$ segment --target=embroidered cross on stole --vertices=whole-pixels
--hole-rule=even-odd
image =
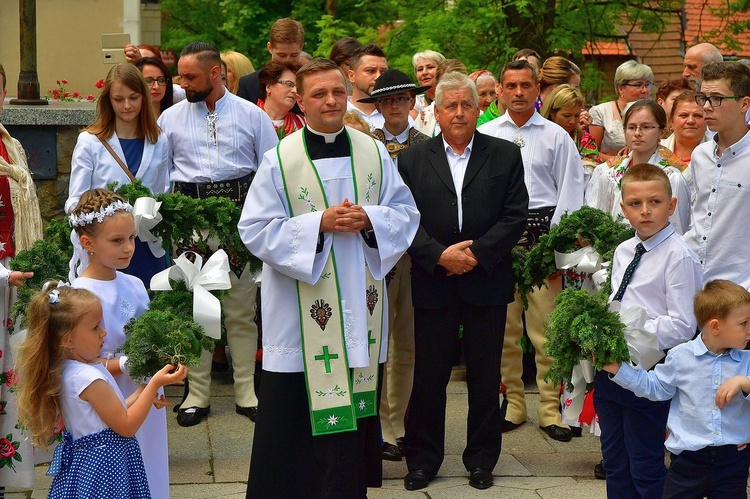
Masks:
[[[332,246],[319,281],[314,285],[297,281],[297,285],[304,365],[313,436],[357,430],[356,418],[377,415],[378,366],[383,333],[383,304],[384,288],[382,280],[375,280],[366,267],[366,289],[361,292],[367,306],[368,350],[370,354],[369,367],[349,369],[348,365],[345,330],[346,326],[342,310],[339,276],[335,252]],[[307,151],[302,130],[288,136],[277,145],[277,154],[291,216],[327,209],[329,204],[321,179]],[[379,203],[382,174],[380,153],[373,139],[363,135],[346,132],[350,141],[352,175],[355,195],[354,204],[373,205]]]

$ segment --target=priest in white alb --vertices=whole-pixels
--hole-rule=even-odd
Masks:
[[[382,144],[368,136],[343,125],[347,94],[344,75],[333,62],[319,59],[303,66],[297,74],[298,102],[307,119],[307,127],[284,138],[277,148],[266,153],[250,188],[239,225],[240,237],[254,255],[263,260],[263,376],[246,497],[332,497],[365,498],[369,479],[365,464],[367,451],[380,463],[380,444],[377,420],[379,363],[385,360],[387,341],[387,300],[383,279],[410,245],[420,222],[412,195]]]

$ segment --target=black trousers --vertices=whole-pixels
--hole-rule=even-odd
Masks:
[[[463,337],[468,393],[467,443],[463,455],[463,462],[467,470],[477,468],[494,469],[500,454],[502,441],[501,426],[504,416],[499,399],[501,358],[507,310],[507,304],[496,306],[476,306],[458,302],[447,307],[436,309],[415,308],[415,363],[414,382],[407,415],[404,449],[409,470],[422,469],[433,475],[437,474],[444,457],[446,396],[446,389],[452,370],[455,341],[459,326],[463,324]]]
[[[684,451],[677,455],[671,455],[671,462],[664,486],[663,499],[701,499],[705,497],[709,499],[723,499],[727,498],[738,499],[748,498],[746,491],[750,461],[750,447],[744,446],[740,450],[736,444],[716,447],[708,447],[695,451]]]
[[[380,428],[378,416],[359,419],[357,431],[312,437],[307,392],[303,373],[278,373],[264,370],[260,387],[258,412],[255,427],[246,498],[279,499],[295,498],[348,499],[367,498],[367,487],[380,487],[382,480],[382,463],[380,455]]]

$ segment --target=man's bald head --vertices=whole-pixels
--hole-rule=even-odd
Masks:
[[[709,43],[701,43],[692,47],[685,53],[684,62],[684,69],[682,75],[689,80],[696,90],[699,91],[701,84],[701,72],[704,66],[711,63],[719,62],[723,62],[723,56],[717,47]]]

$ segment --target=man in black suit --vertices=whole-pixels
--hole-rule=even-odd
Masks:
[[[462,461],[470,474],[470,486],[484,490],[493,484],[492,473],[501,451],[501,426],[504,416],[499,400],[501,358],[507,306],[515,296],[510,252],[523,233],[527,220],[528,198],[520,149],[515,144],[476,132],[478,98],[474,84],[465,74],[449,73],[441,81],[436,90],[435,115],[443,133],[402,152],[399,158],[399,170],[404,180],[411,189],[421,214],[420,226],[409,252],[412,259],[412,293],[415,310],[415,362],[414,383],[407,416],[404,448],[409,472],[404,480],[406,490],[423,489],[437,473],[444,457],[446,388],[451,373],[456,335],[462,324],[469,400],[467,442]]]
[[[305,34],[303,25],[299,22],[290,18],[284,18],[276,21],[271,27],[267,44],[267,48],[271,56],[271,60],[299,62],[303,47]],[[257,105],[260,94],[259,70],[240,78],[238,85],[237,95]],[[296,102],[291,111],[299,115],[303,114]]]

